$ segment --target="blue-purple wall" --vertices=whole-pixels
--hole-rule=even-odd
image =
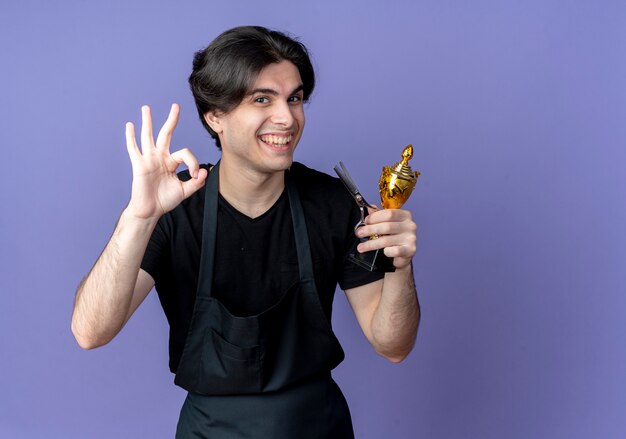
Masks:
[[[131,173],[124,142],[124,122],[140,122],[140,105],[152,104],[157,122],[163,121],[171,102],[181,103],[183,113],[174,141],[176,147],[188,146],[204,161],[216,161],[217,153],[198,121],[186,82],[193,54],[223,30],[240,24],[259,24],[293,32],[310,47],[319,76],[318,87],[307,110],[308,122],[296,159],[328,172],[342,159],[372,199],[381,165],[395,162],[406,143],[415,144],[414,168],[424,172],[408,205],[421,229],[414,266],[424,314],[415,350],[404,363],[392,366],[369,349],[341,293],[336,298],[335,327],[348,356],[335,375],[350,402],[358,438],[626,438],[626,171],[626,5],[620,1],[329,1],[26,1],[5,1],[0,10],[0,141],[3,165],[0,174],[0,438],[172,438],[184,392],[174,386],[167,365],[167,325],[155,295],[150,296],[114,342],[93,352],[80,351],[68,329],[75,288],[101,251],[130,192]]]

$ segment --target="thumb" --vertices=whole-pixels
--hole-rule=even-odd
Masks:
[[[184,198],[186,199],[198,190],[203,187],[206,181],[208,175],[208,171],[203,168],[199,169],[196,179],[192,177],[192,178],[182,183],[183,193]]]
[[[367,206],[368,215],[378,211],[379,209],[380,211],[379,207],[373,204]]]

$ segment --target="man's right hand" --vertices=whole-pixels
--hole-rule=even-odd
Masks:
[[[200,169],[199,164],[195,156],[186,148],[170,153],[170,142],[178,121],[180,109],[177,104],[173,104],[167,120],[161,129],[155,142],[153,137],[152,120],[151,112],[148,106],[142,106],[141,150],[137,145],[134,126],[130,121],[126,125],[126,140],[128,152],[132,164],[133,176],[131,199],[127,208],[127,213],[139,219],[157,220],[164,214],[173,209],[184,200],[204,185],[208,172],[204,169]],[[176,174],[176,170],[182,162],[187,166],[192,178],[185,182],[181,181]]]
[[[141,151],[137,145],[133,123],[126,124],[127,149],[131,160],[133,172],[132,195],[128,206],[121,215],[111,238],[93,267],[77,289],[72,318],[72,331],[81,348],[90,349],[104,345],[114,338],[147,295],[154,284],[154,279],[146,272],[140,269],[143,256],[156,222],[165,213],[171,210],[204,185],[208,172],[204,169],[200,169],[197,160],[187,148],[170,154],[169,148],[173,132],[178,121],[179,107],[174,103],[167,120],[160,131],[155,145],[152,134],[152,120],[149,106],[142,107]],[[192,176],[190,180],[183,182],[176,176],[176,169],[183,163],[187,165]]]

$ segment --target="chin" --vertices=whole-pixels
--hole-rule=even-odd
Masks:
[[[284,171],[290,168],[293,162],[293,157],[288,157],[290,158],[285,157],[284,159],[279,160],[275,160],[270,163],[267,163],[267,167],[272,170],[270,171],[277,172]]]
[[[266,167],[275,171],[282,171],[288,169],[292,165],[293,161],[293,151],[288,151],[290,152],[280,153],[281,154],[272,153],[265,157],[264,163]]]

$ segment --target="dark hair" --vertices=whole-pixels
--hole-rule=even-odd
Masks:
[[[207,112],[216,111],[227,113],[239,105],[251,88],[259,73],[267,65],[285,60],[292,62],[297,67],[302,80],[304,101],[308,100],[314,88],[315,82],[315,75],[308,51],[302,43],[283,33],[258,26],[242,26],[225,31],[211,42],[209,46],[195,54],[193,62],[193,70],[189,78],[189,82],[201,122],[215,140],[218,148],[222,148],[218,136],[209,126],[203,117]]]

